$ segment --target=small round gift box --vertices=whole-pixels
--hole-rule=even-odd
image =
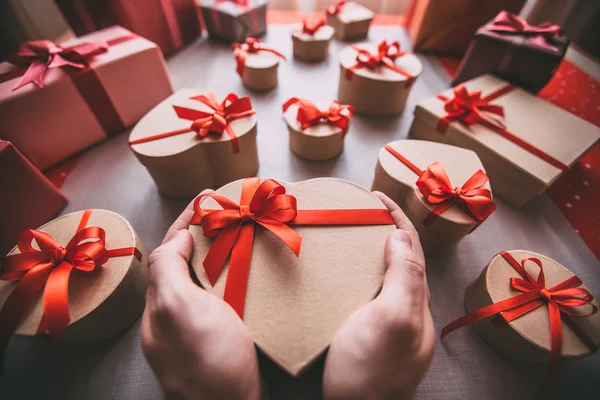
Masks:
[[[292,32],[293,48],[294,57],[300,60],[313,62],[325,60],[328,57],[330,41],[334,34],[334,30],[331,26],[325,25],[325,20],[311,21],[305,21]]]
[[[278,82],[278,78],[277,74],[280,58],[285,60],[285,56],[276,50],[268,47],[261,43],[258,39],[252,38],[247,38],[244,44],[240,44],[234,43],[233,50],[237,65],[236,70],[244,85],[250,89],[261,91],[270,90],[277,86]]]

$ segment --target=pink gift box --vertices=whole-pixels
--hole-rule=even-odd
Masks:
[[[173,92],[161,51],[155,44],[121,27],[116,26],[62,43],[62,48],[82,43],[109,43],[108,51],[88,58],[89,68],[80,71],[72,67],[49,68],[45,73],[42,88],[31,83],[13,90],[20,79],[18,72],[25,70],[5,62],[0,65],[0,138],[11,141],[41,171],[134,124],[152,108]]]
[[[0,140],[0,194],[0,245],[0,260],[15,245],[21,232],[29,228],[34,229],[51,220],[68,202],[65,196],[30,162],[9,142]]]

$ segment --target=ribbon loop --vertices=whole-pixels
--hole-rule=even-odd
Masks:
[[[400,50],[400,43],[396,41],[388,43],[387,41],[383,40],[377,46],[377,53],[373,54],[367,50],[357,45],[352,45],[352,48],[357,52],[355,65],[347,69],[345,75],[347,79],[351,79],[355,71],[362,68],[368,68],[372,70],[383,67],[386,67],[406,77],[407,78],[406,87],[410,87],[414,81],[414,76],[395,64],[395,60],[407,54],[407,52]]]
[[[318,18],[320,19],[309,20],[305,19],[302,21],[302,25],[301,32],[309,35],[314,36],[319,29],[324,26],[326,22],[324,18]]]
[[[327,110],[320,110],[315,104],[308,100],[296,98],[290,98],[282,107],[284,113],[292,105],[297,104],[298,108],[296,120],[300,123],[302,129],[306,129],[309,127],[314,126],[322,122],[325,122],[340,128],[345,136],[349,127],[350,120],[354,113],[354,107],[350,105],[345,105],[341,104],[337,101],[333,101]]]
[[[327,8],[327,14],[330,15],[335,15],[339,14],[344,10],[342,9],[346,6],[347,0],[336,0],[336,4],[332,5]]]
[[[502,33],[524,35],[530,37],[531,42],[541,47],[557,51],[557,47],[550,42],[557,38],[562,32],[561,26],[547,22],[537,25],[531,25],[519,16],[504,10],[497,15],[491,23],[485,26],[486,30]]]

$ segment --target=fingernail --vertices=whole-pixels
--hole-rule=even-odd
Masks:
[[[402,229],[398,229],[393,232],[392,237],[396,240],[406,244],[410,247],[413,248],[412,240],[409,234],[403,230]]]

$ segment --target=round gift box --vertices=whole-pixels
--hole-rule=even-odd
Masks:
[[[300,30],[296,30],[292,33],[293,47],[293,51],[294,57],[300,60],[316,62],[324,60],[328,57],[330,41],[334,34],[334,29],[327,25],[320,28],[312,35],[304,33]]]
[[[395,64],[411,75],[413,82],[409,82],[407,77],[385,66],[380,66],[373,70],[366,67],[356,69],[349,79],[345,72],[356,64],[357,51],[350,46],[342,51],[340,55],[340,74],[338,96],[340,102],[354,106],[356,112],[364,115],[378,117],[391,116],[401,113],[404,107],[412,85],[422,71],[422,66],[418,58],[413,54],[407,54],[396,59]],[[373,54],[377,54],[377,45],[373,43],[366,43],[359,46]]]
[[[279,63],[279,57],[271,53],[262,51],[264,52],[252,53],[247,56],[242,74],[242,81],[245,86],[251,89],[259,91],[264,91],[269,90],[277,86],[278,82],[278,77],[277,75]]]

